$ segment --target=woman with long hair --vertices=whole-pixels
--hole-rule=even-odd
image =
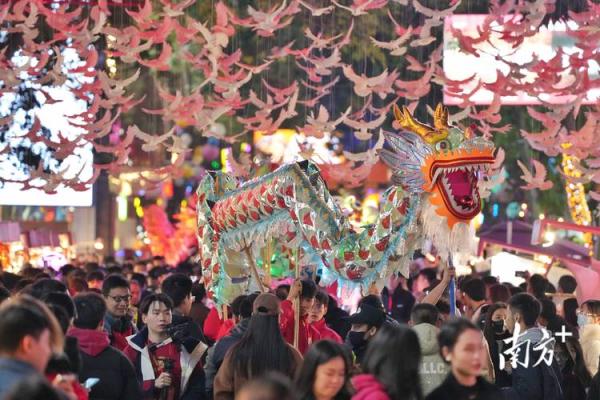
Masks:
[[[488,309],[485,318],[485,322],[483,332],[487,342],[494,369],[495,382],[498,387],[506,387],[511,386],[511,375],[504,369],[500,369],[500,355],[508,345],[503,340],[512,336],[507,330],[504,323],[507,313],[507,304],[498,302],[491,305]]]
[[[302,357],[298,351],[285,342],[279,327],[280,301],[274,294],[265,293],[258,296],[253,303],[253,314],[246,332],[240,341],[229,350],[215,378],[214,385],[214,400],[233,400],[235,394],[246,381],[260,376],[271,371],[277,371],[291,378],[295,376],[302,363]]]
[[[439,346],[442,357],[451,366],[451,371],[443,383],[427,396],[427,400],[454,400],[458,399],[481,400],[502,400],[502,395],[499,389],[484,379],[481,375],[483,365],[482,360],[482,354],[485,350],[481,332],[472,321],[462,318],[458,318],[447,322],[442,326],[438,338]]]
[[[419,400],[423,399],[419,376],[419,370],[421,359],[421,353],[418,338],[415,332],[405,325],[384,325],[369,344],[361,366],[363,374],[356,376],[352,380],[356,393],[351,400]]]
[[[293,386],[291,380],[286,376],[276,372],[270,372],[260,377],[252,380],[243,385],[236,395],[236,400],[297,400],[298,396],[294,392]]]
[[[299,373],[296,380],[296,385],[300,393],[299,400],[348,400],[351,398],[350,387],[350,375],[352,364],[349,351],[345,346],[330,340],[323,340],[313,344],[305,354],[302,368]]]
[[[586,367],[582,350],[580,343],[573,335],[573,329],[562,317],[556,316],[549,320],[546,329],[550,332],[553,337],[564,332],[568,333],[564,340],[560,339],[555,341],[554,350],[554,357],[560,369],[562,377],[562,387],[565,400],[585,399],[586,389],[591,385],[592,377]]]

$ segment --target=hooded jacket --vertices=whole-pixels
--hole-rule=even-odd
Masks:
[[[595,376],[598,371],[600,356],[600,325],[596,324],[586,324],[580,331],[580,343],[582,348],[585,364],[592,377]]]
[[[512,386],[506,389],[505,397],[514,400],[561,400],[564,398],[561,386],[561,379],[559,367],[554,359],[549,366],[545,361],[538,362],[543,357],[546,359],[553,354],[553,337],[547,330],[536,327],[527,330],[519,336],[516,344],[520,349],[517,356],[518,360],[517,367],[512,369]],[[515,347],[515,344],[511,342],[509,347]],[[524,366],[526,360],[528,360],[528,364]],[[534,366],[537,362],[538,366]]]
[[[179,363],[181,370],[180,394],[179,398],[182,400],[199,400],[203,399],[205,394],[204,381],[204,373],[201,364],[201,360],[208,347],[204,343],[192,338],[188,338],[182,343],[178,344],[179,348]],[[150,352],[147,344],[148,340],[148,331],[145,326],[141,331],[134,335],[127,337],[127,346],[124,351],[125,354],[132,362],[138,381],[142,387],[149,386],[148,390],[143,389],[142,398],[153,398],[155,393],[154,381],[157,377],[155,374],[150,357]],[[161,343],[157,344],[157,348],[174,342],[170,337]]]
[[[352,400],[390,400],[390,399],[383,386],[373,375],[367,374],[361,374],[352,378],[352,383],[355,389],[355,393],[352,398]]]
[[[416,333],[418,338],[422,356],[421,365],[419,373],[424,396],[426,396],[443,383],[449,371],[449,368],[442,358],[439,352],[439,347],[437,337],[439,330],[436,326],[426,323],[421,323],[412,327]]]
[[[132,364],[122,353],[110,345],[108,334],[102,331],[71,327],[67,332],[67,336],[77,338],[79,344],[81,359],[81,369],[79,377],[81,382],[85,382],[88,378],[96,378],[100,381],[93,386],[89,394],[89,400],[141,400],[141,390],[136,378]]]

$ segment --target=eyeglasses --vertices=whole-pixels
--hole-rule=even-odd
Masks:
[[[115,301],[116,303],[125,302],[129,302],[131,298],[131,295],[119,296],[112,296],[108,295],[107,297],[109,297]]]

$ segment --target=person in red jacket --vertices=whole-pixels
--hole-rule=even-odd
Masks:
[[[329,298],[328,294],[326,292],[319,290],[316,295],[314,304],[309,313],[309,319],[312,326],[319,332],[321,340],[328,339],[338,343],[343,343],[342,338],[332,329],[327,325],[324,317],[328,310]]]
[[[295,315],[294,311],[293,300],[299,298],[300,302],[300,324],[298,344],[298,350],[302,355],[306,352],[312,343],[321,339],[319,332],[311,324],[308,319],[308,315],[315,301],[317,290],[316,284],[311,280],[296,280],[290,289],[288,299],[281,302],[282,313],[280,316],[280,325],[282,333],[288,343],[294,344],[294,335]]]

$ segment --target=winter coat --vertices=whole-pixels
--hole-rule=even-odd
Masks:
[[[483,377],[478,377],[476,384],[472,387],[466,387],[459,384],[453,374],[449,373],[443,383],[427,396],[425,400],[503,400],[502,392],[494,385],[490,383]]]
[[[548,357],[550,351],[553,351],[553,341],[547,339],[553,339],[550,333],[540,328],[535,327],[527,330],[518,337],[517,345],[521,351],[518,354],[518,362],[515,368],[512,369],[512,386],[504,389],[506,398],[513,400],[563,400],[562,386],[562,378],[556,360],[553,360],[550,366],[544,361],[538,362],[541,358],[545,349],[546,353],[544,357]],[[528,357],[528,365],[524,366],[525,361]],[[542,347],[542,349],[535,350],[536,347]],[[511,341],[510,346],[515,346]],[[526,345],[528,340],[529,346]],[[537,362],[538,366],[534,366]]]
[[[378,382],[374,376],[369,374],[361,374],[352,378],[352,383],[356,393],[353,395],[352,400],[391,400],[382,384]]]
[[[337,333],[338,333],[341,338],[345,339],[349,330],[351,329],[351,323],[346,319],[350,316],[347,312],[340,308],[329,307],[324,319],[325,319],[327,325]]]
[[[215,378],[213,388],[213,396],[214,400],[233,400],[235,395],[246,382],[246,378],[237,374],[234,370],[232,358],[232,349],[230,349],[222,363]],[[302,365],[302,356],[295,348],[288,344],[288,348],[291,352],[294,360],[294,365],[291,366],[291,373],[289,377],[293,379],[301,367]]]
[[[76,328],[72,327],[68,330],[67,335],[78,339],[82,363],[79,378],[83,383],[90,378],[98,378],[99,382],[93,386],[89,394],[89,400],[136,400],[141,399],[141,391],[131,362],[119,351],[110,345],[108,335],[103,331]]]
[[[204,322],[203,328],[203,332],[206,337],[213,343],[215,342],[219,331],[223,323],[216,308],[212,308],[209,312]]]
[[[450,369],[448,365],[444,361],[439,352],[439,347],[437,337],[439,330],[436,326],[426,323],[423,323],[412,326],[418,338],[422,356],[421,365],[419,373],[424,397],[443,383]]]
[[[127,342],[126,338],[131,335],[135,334],[137,330],[132,320],[132,317],[128,315],[124,317],[118,318],[113,317],[110,313],[106,312],[104,320],[104,329],[109,336],[110,344],[121,351],[127,346]]]
[[[218,371],[227,353],[233,346],[239,342],[247,330],[250,321],[249,317],[239,322],[232,330],[229,335],[226,336],[221,339],[212,347],[208,351],[204,371],[205,369],[206,389],[207,393],[212,394],[213,388],[213,382]]]
[[[10,358],[0,357],[0,399],[3,399],[4,397],[15,385],[28,378],[36,375],[41,376],[37,370],[31,365],[25,362]]]
[[[585,364],[591,376],[595,376],[598,371],[600,356],[600,325],[596,324],[589,324],[580,329],[580,341],[584,357]]]
[[[292,302],[288,300],[281,301],[282,314],[280,316],[280,323],[281,331],[286,341],[290,344],[294,344],[294,325],[295,315]],[[300,319],[298,345],[298,349],[302,355],[307,351],[311,344],[321,339],[318,331],[307,321],[307,317],[305,316]]]
[[[179,345],[181,375],[180,390],[180,400],[201,400],[205,397],[204,378],[204,373],[201,364],[201,360],[208,347],[202,342],[190,338]],[[142,393],[142,398],[152,398],[155,393],[154,381],[156,377],[150,356],[150,352],[147,344],[148,340],[148,332],[146,327],[138,333],[127,338],[128,345],[123,352],[132,362],[138,381],[143,387],[148,385],[149,389]],[[157,348],[174,342],[171,337],[156,345]]]
[[[329,339],[337,343],[343,343],[342,339],[334,330],[327,326],[325,319],[321,319],[320,321],[314,322],[310,325],[318,332],[321,340]]]

